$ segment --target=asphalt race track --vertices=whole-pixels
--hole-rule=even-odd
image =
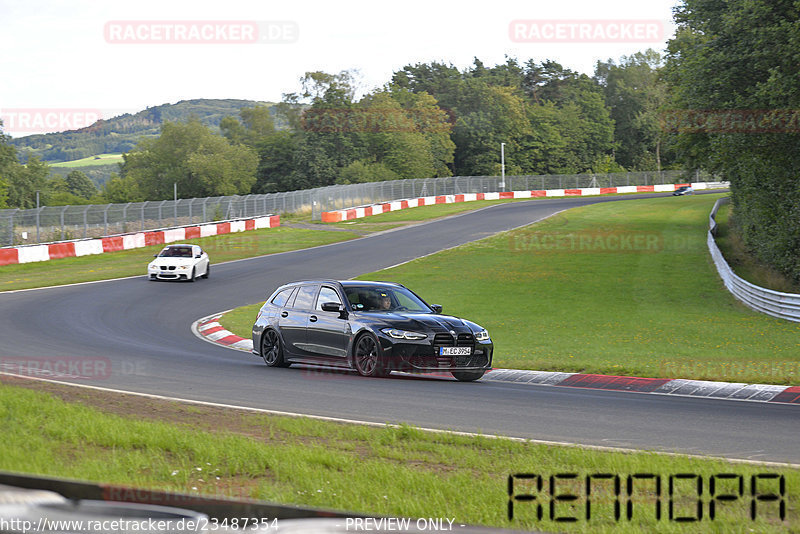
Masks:
[[[289,412],[376,422],[406,422],[423,427],[487,433],[563,442],[677,452],[800,464],[800,407],[789,405],[665,396],[489,382],[464,383],[438,378],[402,376],[371,380],[354,374],[268,368],[257,357],[205,343],[190,331],[191,322],[212,313],[263,300],[276,287],[286,281],[309,278],[339,278],[346,279],[530,223],[558,211],[585,204],[665,195],[639,195],[624,197],[541,200],[503,204],[482,210],[335,245],[214,265],[211,279],[190,283],[148,282],[144,276],[105,282],[0,294],[0,359],[41,358],[90,358],[109,363],[111,372],[93,379],[74,382],[124,390]],[[465,287],[463,291],[480,291],[479,287]]]

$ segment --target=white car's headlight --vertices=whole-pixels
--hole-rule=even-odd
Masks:
[[[427,338],[426,334],[416,332],[406,331],[395,329],[387,328],[380,330],[385,334],[395,339],[419,340]]]
[[[187,265],[181,265],[177,267],[180,269],[187,269],[191,266]]]
[[[478,341],[486,341],[490,339],[487,329],[486,331],[485,329],[475,334],[475,340]]]

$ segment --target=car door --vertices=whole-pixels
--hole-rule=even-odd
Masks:
[[[278,320],[279,329],[284,343],[284,347],[290,356],[308,356],[313,354],[307,349],[307,327],[309,319],[314,307],[315,299],[319,286],[314,284],[300,286],[293,301],[281,310]]]
[[[207,254],[198,246],[194,245],[192,253],[196,263],[195,266],[196,272],[205,274],[207,271],[208,263],[209,263]]]
[[[309,313],[309,320],[307,330],[307,349],[318,357],[344,359],[347,355],[346,350],[349,342],[350,328],[347,319],[343,318],[339,312],[324,311],[322,307],[323,303],[336,303],[341,307],[343,302],[342,298],[333,286],[323,285],[320,289],[313,312]]]

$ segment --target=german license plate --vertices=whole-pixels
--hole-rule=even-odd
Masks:
[[[471,347],[440,347],[439,355],[444,356],[466,356],[471,355]]]

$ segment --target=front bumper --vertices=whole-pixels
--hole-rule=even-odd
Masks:
[[[172,269],[168,268],[155,267],[157,268],[148,268],[148,275],[150,279],[167,280],[189,280],[191,273],[191,269],[181,269],[174,266]]]
[[[381,339],[385,365],[392,370],[411,371],[445,371],[486,370],[491,369],[493,352],[493,343],[489,341],[475,341],[470,334],[467,339],[459,339],[443,340],[441,335],[437,335],[434,339],[428,339],[419,341],[395,340],[385,337]],[[470,347],[470,354],[453,356],[440,354],[440,347]]]

